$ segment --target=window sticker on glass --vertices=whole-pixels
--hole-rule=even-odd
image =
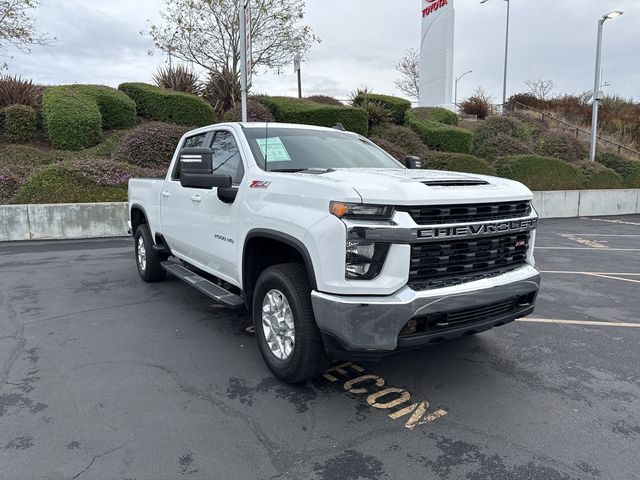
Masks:
[[[262,153],[263,157],[266,157],[268,161],[278,162],[281,161],[292,161],[286,148],[279,137],[272,137],[270,138],[255,139]]]

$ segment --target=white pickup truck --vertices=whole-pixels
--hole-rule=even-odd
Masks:
[[[362,136],[341,129],[279,124],[227,123],[194,130],[181,139],[165,179],[132,179],[129,183],[130,228],[135,238],[135,254],[140,277],[149,282],[161,280],[168,271],[229,308],[246,308],[252,315],[260,352],[275,376],[291,384],[319,375],[331,360],[377,359],[389,353],[484,331],[532,313],[541,281],[533,257],[537,220],[530,191],[518,182],[493,177],[419,169],[419,159],[409,156],[403,165]]]

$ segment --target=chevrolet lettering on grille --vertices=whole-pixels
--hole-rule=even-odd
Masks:
[[[535,229],[537,225],[537,218],[529,219],[470,225],[462,225],[446,226],[421,229],[418,232],[418,238],[423,239],[441,239],[471,237],[478,237],[506,233],[515,233]]]

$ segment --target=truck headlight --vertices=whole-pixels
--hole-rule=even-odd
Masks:
[[[346,241],[346,267],[345,278],[352,280],[370,280],[375,278],[380,274],[389,249],[389,244],[352,241]]]
[[[329,208],[331,214],[339,218],[344,218],[361,219],[365,220],[369,219],[374,220],[389,220],[393,216],[394,210],[394,206],[372,205],[352,203],[348,203],[332,201]]]

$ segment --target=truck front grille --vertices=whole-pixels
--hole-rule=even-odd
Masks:
[[[521,233],[501,235],[492,237],[460,240],[449,240],[438,242],[415,244],[411,246],[411,260],[409,280],[409,286],[417,290],[455,285],[502,274],[526,264],[526,258],[530,240],[530,231]]]
[[[509,219],[526,217],[530,215],[532,210],[530,201],[518,201],[516,202],[508,202],[477,204],[447,205],[422,206],[410,207],[402,206],[395,209],[399,211],[407,212],[418,225],[431,225],[505,220]]]

